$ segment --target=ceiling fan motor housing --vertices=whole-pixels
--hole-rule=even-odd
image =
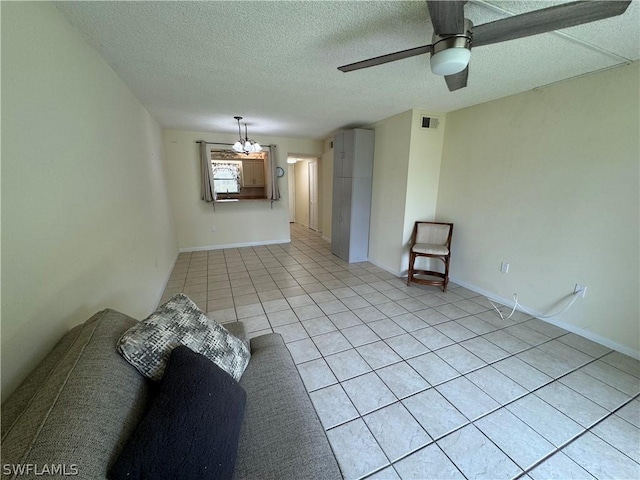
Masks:
[[[432,72],[437,75],[452,75],[463,71],[467,66],[469,62],[472,39],[472,32],[473,24],[469,19],[465,19],[463,32],[455,34],[448,34],[438,35],[434,33],[432,40],[433,48],[430,63]]]

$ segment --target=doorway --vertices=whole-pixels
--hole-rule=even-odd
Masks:
[[[320,203],[319,180],[319,157],[305,156],[289,155],[287,160],[289,177],[288,179],[289,201],[289,219],[290,223],[297,223],[315,231],[320,231]]]

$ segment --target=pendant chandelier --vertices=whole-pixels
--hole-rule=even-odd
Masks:
[[[243,140],[241,132],[240,121],[243,117],[239,116],[235,116],[234,119],[236,119],[238,124],[239,140],[235,142],[232,148],[235,152],[248,154],[252,153],[256,153],[262,151],[260,144],[251,139],[248,138],[246,122],[244,125],[245,127],[245,137]]]

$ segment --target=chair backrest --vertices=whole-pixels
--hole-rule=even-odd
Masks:
[[[449,246],[451,238],[451,232],[453,227],[453,223],[427,222],[416,222],[414,227],[415,235],[414,243],[419,243],[441,245],[445,245]]]

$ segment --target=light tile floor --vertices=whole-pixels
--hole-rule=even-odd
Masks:
[[[640,362],[550,324],[517,312],[510,320],[503,321],[485,298],[453,284],[445,294],[436,288],[412,285],[367,262],[350,265],[331,254],[328,244],[313,231],[292,224],[290,244],[207,251],[180,254],[162,300],[183,291],[217,322],[243,321],[252,337],[274,331],[283,335],[326,432],[345,478],[404,479],[488,478],[493,479],[640,478]]]

